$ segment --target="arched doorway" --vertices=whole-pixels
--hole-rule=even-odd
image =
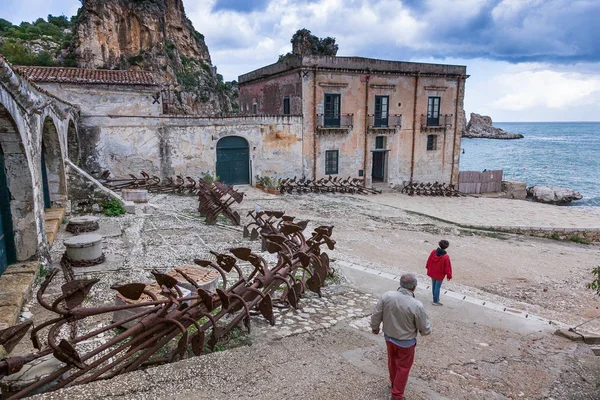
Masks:
[[[30,169],[17,124],[8,110],[0,103],[0,254],[0,275],[8,264],[12,264],[18,260],[27,260],[37,252],[37,237],[34,213],[34,203],[33,190]]]
[[[42,135],[41,172],[43,191],[44,209],[52,208],[52,204],[61,206],[66,198],[66,189],[63,159],[58,134],[56,128],[52,119],[48,117],[44,122]]]
[[[10,194],[8,187],[4,157],[4,153],[0,144],[0,275],[2,274],[8,265],[16,261],[16,250],[14,244],[14,236],[12,224],[12,217],[10,207]]]
[[[220,139],[217,144],[217,152],[216,173],[220,181],[230,185],[250,184],[250,171],[249,148],[248,143],[244,138],[236,136],[229,136]]]

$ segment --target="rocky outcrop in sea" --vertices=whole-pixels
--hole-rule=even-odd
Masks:
[[[469,121],[462,136],[464,138],[477,138],[500,139],[516,139],[525,138],[522,134],[509,133],[499,128],[493,127],[492,119],[488,116],[484,116],[471,112]]]
[[[527,189],[527,195],[537,202],[559,205],[566,205],[575,200],[580,200],[584,197],[580,193],[566,188],[548,186],[536,185]]]

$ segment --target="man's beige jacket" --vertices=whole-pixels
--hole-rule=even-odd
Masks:
[[[414,298],[413,292],[407,289],[400,288],[396,291],[388,291],[381,296],[373,312],[371,319],[371,329],[378,330],[381,323],[383,320],[383,332],[390,337],[399,340],[410,340],[416,338],[418,332],[424,336],[428,335],[432,332],[426,311],[422,303]]]

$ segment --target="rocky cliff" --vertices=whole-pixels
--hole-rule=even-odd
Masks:
[[[182,0],[83,0],[74,29],[74,38],[71,49],[75,57],[77,65],[84,68],[140,69],[153,71],[164,85],[164,98],[168,113],[214,115],[233,111],[228,94],[230,90],[211,63],[210,55],[203,36],[195,30],[191,22],[186,16]]]
[[[525,137],[521,134],[509,133],[499,128],[493,127],[492,119],[488,116],[484,116],[471,112],[469,121],[462,136],[464,138],[477,138],[500,139],[517,139]]]

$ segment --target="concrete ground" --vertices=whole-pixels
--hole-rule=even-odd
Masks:
[[[281,339],[265,336],[253,338],[253,345],[193,358],[173,364],[119,376],[107,382],[99,382],[34,397],[41,400],[68,399],[224,399],[388,399],[386,354],[382,335],[371,335],[367,325],[368,316],[351,322],[341,321],[331,328],[289,336]],[[587,346],[553,335],[554,326],[507,313],[503,313],[443,296],[444,307],[429,306],[429,291],[420,286],[415,294],[428,308],[433,330],[432,335],[418,339],[416,358],[406,394],[407,399],[600,399],[596,384],[600,370],[600,364]],[[387,290],[396,290],[396,281],[344,268],[350,286],[378,295]]]

